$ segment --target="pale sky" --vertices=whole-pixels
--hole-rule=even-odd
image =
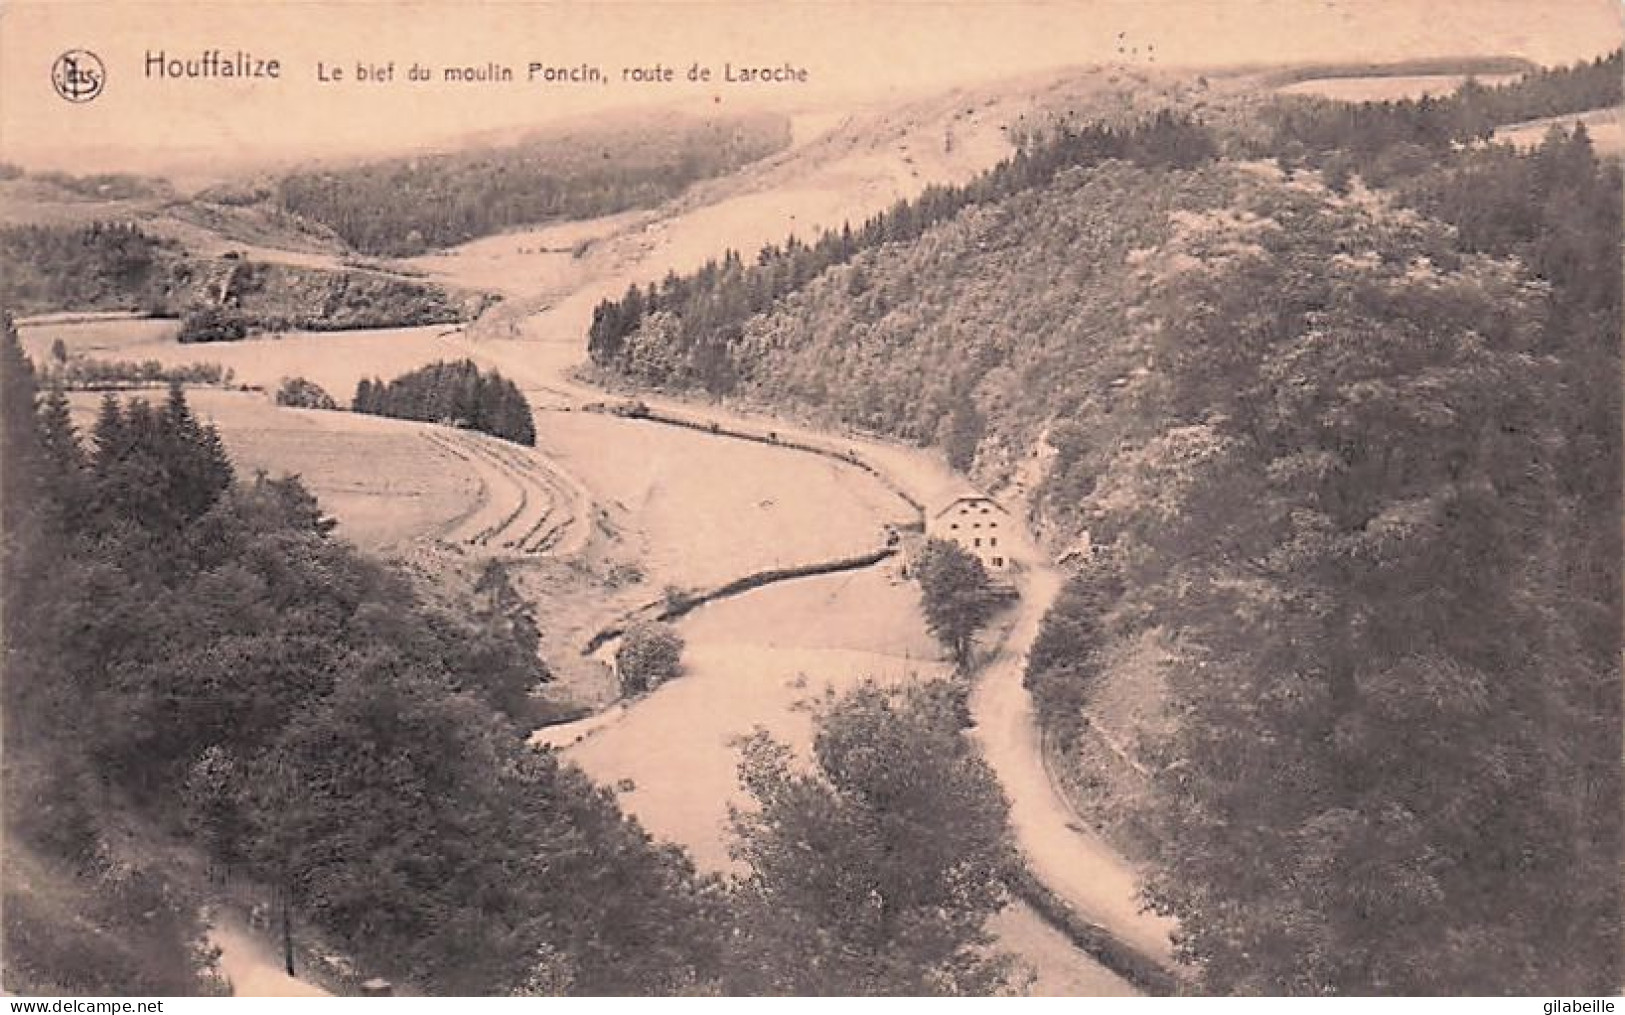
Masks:
[[[702,111],[766,102],[809,109],[1067,66],[1154,58],[1158,66],[1393,59],[1453,54],[1520,55],[1544,64],[1590,58],[1621,44],[1621,0],[1065,0],[1061,2],[715,3],[674,2],[524,3],[267,2],[256,0],[168,3],[13,0],[0,9],[0,157],[29,166],[91,171],[156,169],[411,147],[478,130],[535,123],[610,107],[662,103]],[[281,62],[280,80],[160,81],[143,76],[148,53],[194,60],[210,48]],[[94,101],[72,104],[55,94],[50,71],[59,54],[74,48],[96,52],[108,70],[105,89]],[[794,65],[808,70],[807,84],[689,84],[685,72],[695,60],[711,65]],[[523,79],[532,60],[552,65],[597,64],[614,79],[608,85],[528,85]],[[518,80],[510,84],[448,84],[438,78],[446,66],[492,63],[510,65]],[[678,81],[638,86],[620,81],[621,66],[674,66]],[[355,62],[396,63],[396,80],[386,85],[353,81]],[[417,85],[402,80],[413,60],[434,68],[436,81]],[[318,81],[318,64],[341,68],[346,81]]]

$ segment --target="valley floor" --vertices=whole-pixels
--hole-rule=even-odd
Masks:
[[[788,184],[796,174],[773,172],[731,196],[716,183],[707,202],[634,223],[612,221],[558,287],[527,303],[521,292],[466,330],[427,328],[266,338],[214,346],[184,346],[144,329],[126,341],[108,341],[89,325],[74,325],[69,348],[103,348],[120,359],[223,363],[243,382],[272,390],[284,377],[307,376],[343,403],[361,377],[389,377],[432,360],[469,357],[516,380],[538,412],[539,451],[493,447],[477,435],[390,420],[271,407],[265,394],[199,393],[199,414],[218,423],[241,468],[301,472],[352,540],[397,552],[425,536],[478,553],[521,553],[555,509],[568,532],[544,546],[544,555],[579,571],[635,563],[641,579],[617,593],[620,606],[657,597],[663,588],[719,583],[748,572],[872,550],[888,525],[911,517],[907,504],[870,474],[816,455],[578,410],[607,396],[578,380],[586,323],[597,300],[714,255],[870,214],[925,182],[907,153],[850,152],[814,145],[821,159],[817,186]],[[803,749],[810,743],[812,708],[823,696],[868,678],[888,682],[940,674],[946,669],[921,620],[916,589],[884,563],[866,570],[779,584],[698,609],[681,622],[688,672],[640,700],[575,725],[542,730],[537,739],[559,746],[658,836],[683,844],[704,869],[727,870],[727,810],[740,802],[737,739],[760,727]],[[1084,914],[1159,958],[1168,955],[1166,926],[1139,914],[1127,865],[1075,826],[1044,773],[1019,670],[1056,577],[1039,569],[1013,635],[975,693],[977,735],[1012,799],[1017,837],[1039,876]],[[781,420],[649,398],[650,403],[725,425],[783,434],[862,459],[924,504],[965,487],[934,455],[884,442],[828,435]],[[1075,948],[1024,905],[1015,904],[995,922],[1000,941],[1033,967],[1035,994],[1132,993],[1132,987]],[[223,924],[216,934],[239,992],[291,992],[266,949],[241,928]],[[435,269],[456,275],[456,257],[482,258],[476,273],[493,284],[527,260],[482,240]],[[965,144],[951,165],[930,167],[960,178],[999,156],[993,144]],[[60,329],[44,324],[23,330],[29,353],[42,356]]]

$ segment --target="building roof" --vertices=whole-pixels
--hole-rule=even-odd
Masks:
[[[930,515],[933,519],[940,518],[958,505],[964,503],[972,503],[990,505],[1008,516],[1007,511],[992,498],[983,494],[961,494],[944,503]]]

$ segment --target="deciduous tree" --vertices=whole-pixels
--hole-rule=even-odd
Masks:
[[[931,540],[921,554],[916,570],[922,593],[922,604],[928,628],[948,650],[961,668],[969,666],[975,636],[994,614],[998,604],[985,569],[979,560],[955,544],[941,540]]]
[[[740,922],[730,965],[731,990],[749,993],[896,995],[991,994],[1010,988],[1013,968],[1008,957],[992,951],[984,922],[1007,902],[1003,879],[1013,856],[1006,832],[1007,805],[994,776],[963,735],[963,702],[947,684],[915,685],[899,691],[866,684],[829,704],[819,720],[812,770],[804,770],[788,747],[760,732],[746,743],[740,775],[756,807],[733,812],[734,856],[750,869],[733,888]]]

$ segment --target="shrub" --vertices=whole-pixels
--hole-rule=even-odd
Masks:
[[[199,343],[240,340],[247,336],[248,330],[247,322],[239,313],[227,308],[211,305],[194,308],[186,314],[177,337],[180,343]]]
[[[615,655],[616,665],[624,694],[643,693],[678,675],[681,668],[681,657],[684,646],[683,640],[669,625],[655,622],[643,622],[632,626],[623,636]]]
[[[285,378],[276,395],[276,404],[280,406],[329,410],[337,410],[337,404],[323,388],[313,382],[301,377]]]

